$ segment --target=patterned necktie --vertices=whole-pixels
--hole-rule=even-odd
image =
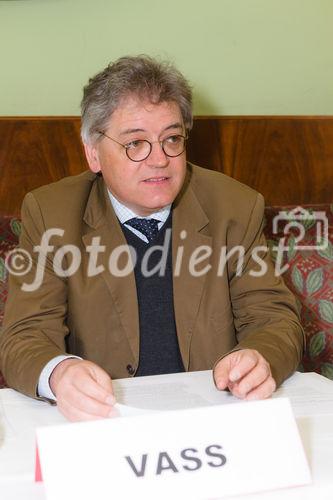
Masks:
[[[154,219],[137,218],[133,218],[129,220],[124,223],[127,224],[134,228],[143,234],[147,238],[149,242],[153,240],[157,234],[158,232],[158,220]]]

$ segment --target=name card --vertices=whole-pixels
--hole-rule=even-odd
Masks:
[[[289,400],[285,398],[173,411],[40,428],[37,432],[39,453],[47,500],[72,500],[77,497],[81,500],[138,499],[207,499],[308,484],[312,480]]]

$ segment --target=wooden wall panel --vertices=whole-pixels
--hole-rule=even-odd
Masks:
[[[333,117],[208,117],[195,120],[188,147],[188,158],[202,166],[223,172],[249,185],[264,194],[267,205],[333,202]]]
[[[268,205],[333,202],[333,117],[199,117],[194,120],[194,126],[190,136],[188,147],[188,158],[196,164],[223,172],[251,186],[264,194]],[[59,179],[65,176],[82,172],[87,166],[80,140],[80,119],[76,117],[24,117],[22,118],[0,118],[0,213],[18,213],[24,194],[34,188]]]
[[[0,119],[0,213],[18,213],[24,196],[30,190],[45,184],[58,180],[64,176],[77,174],[85,170],[87,166],[80,140],[80,119],[76,117],[60,118],[24,118]]]

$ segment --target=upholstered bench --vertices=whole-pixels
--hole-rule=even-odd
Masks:
[[[300,211],[295,206],[281,207],[267,207],[265,211],[265,233],[272,257],[275,262],[278,256],[277,244],[287,248],[279,253],[282,257],[280,267],[286,266],[286,270],[282,274],[287,285],[296,297],[300,308],[301,322],[306,334],[307,344],[302,363],[303,371],[315,371],[333,380],[333,205],[320,204],[308,206],[304,205]],[[304,229],[304,233],[300,235],[300,224]],[[320,240],[321,235],[325,238]],[[289,224],[289,231],[286,225]],[[286,215],[289,219],[284,219]]]
[[[280,207],[267,207],[265,211],[265,226],[264,230],[273,260],[277,268],[281,269],[286,268],[282,274],[287,285],[295,295],[299,304],[301,316],[301,321],[307,337],[307,345],[300,369],[307,371],[315,371],[333,380],[333,206],[324,204],[302,207],[307,210],[297,210],[296,206]],[[5,264],[5,257],[17,244],[20,231],[20,222],[18,218],[9,216],[0,216],[0,327],[3,319],[4,307],[7,295],[7,270]],[[327,232],[328,240],[326,247],[317,239],[319,232]],[[0,387],[6,385],[0,372]],[[327,219],[323,221],[322,214]]]
[[[21,225],[18,217],[9,216],[0,216],[0,329],[2,324],[5,304],[7,296],[7,284],[8,274],[5,265],[5,258],[7,254],[17,246]],[[5,382],[0,371],[0,388],[5,387]]]

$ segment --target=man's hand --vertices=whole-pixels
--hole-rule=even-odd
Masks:
[[[88,361],[70,358],[59,363],[53,371],[50,378],[50,386],[57,399],[57,405],[61,413],[70,421],[78,421],[105,418],[114,415],[113,405],[115,404],[111,379],[105,371],[94,363]]]
[[[213,374],[216,386],[220,391],[228,388],[233,395],[246,400],[263,399],[270,397],[276,388],[276,383],[272,376],[269,364],[258,351],[251,349],[246,349],[237,351],[231,353],[218,362],[214,370]]]

